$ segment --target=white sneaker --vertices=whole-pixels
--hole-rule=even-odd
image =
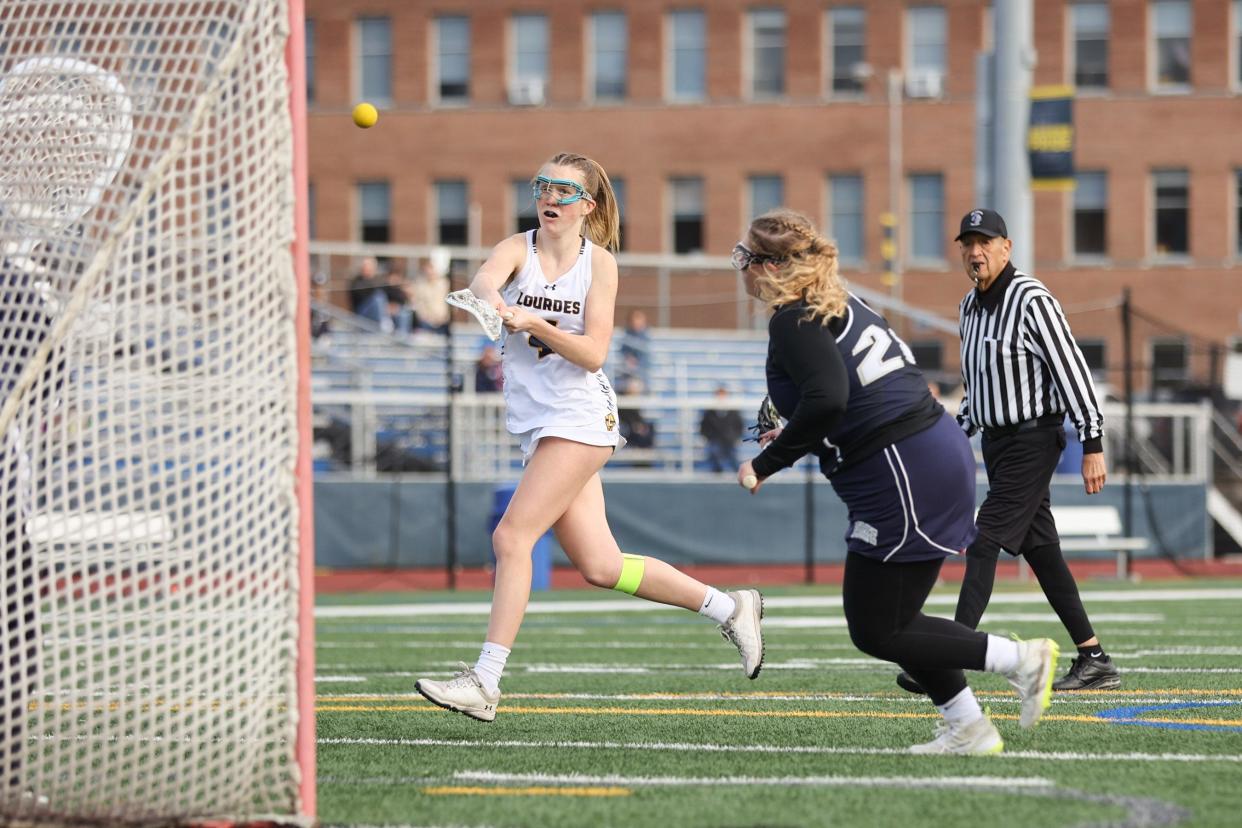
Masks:
[[[928,754],[988,755],[1002,752],[1004,744],[999,733],[986,714],[968,724],[955,726],[943,720],[937,723],[935,731],[936,737],[931,742],[915,745],[909,748],[910,753]]]
[[[1020,703],[1019,725],[1023,728],[1031,728],[1037,723],[1050,705],[1053,681],[1060,648],[1054,640],[1046,639],[1018,640],[1019,664],[1015,670],[1004,675],[1017,693]]]
[[[734,599],[736,604],[734,612],[726,622],[718,627],[722,636],[736,646],[741,656],[744,671],[748,678],[753,679],[757,677],[763,664],[765,652],[761,626],[761,620],[763,616],[763,598],[757,590],[750,589],[727,593]]]
[[[459,664],[461,669],[451,680],[443,681],[420,679],[415,683],[415,689],[428,700],[441,707],[486,722],[494,721],[500,696],[499,691],[490,694],[483,686],[475,671],[463,662]]]

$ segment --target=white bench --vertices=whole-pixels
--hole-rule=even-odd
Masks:
[[[1127,553],[1146,550],[1150,541],[1144,537],[1125,537],[1119,510],[1113,506],[1053,506],[1052,511],[1061,540],[1061,549],[1066,552],[1111,552],[1116,554],[1118,578],[1127,578]],[[1024,581],[1029,573],[1025,559],[1019,558],[1019,577]]]

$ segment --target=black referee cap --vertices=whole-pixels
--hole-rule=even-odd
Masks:
[[[954,240],[959,242],[964,235],[975,233],[990,237],[1008,238],[1006,225],[999,213],[989,209],[975,209],[966,214],[961,221],[959,234]]]

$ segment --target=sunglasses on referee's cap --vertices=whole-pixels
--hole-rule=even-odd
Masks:
[[[961,220],[960,231],[954,241],[960,241],[965,236],[972,233],[990,237],[996,237],[1007,238],[1007,230],[1004,220],[999,213],[989,209],[975,209],[966,214]]]

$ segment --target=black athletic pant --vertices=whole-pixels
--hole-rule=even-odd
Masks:
[[[935,704],[945,704],[967,686],[963,669],[983,670],[988,636],[954,621],[922,614],[922,607],[936,581],[943,559],[904,563],[884,562],[851,552],[846,559],[843,590],[843,606],[852,642],[864,653],[897,664],[920,683]]]
[[[968,627],[977,627],[992,594],[999,549],[1023,555],[1045,594],[1076,645],[1095,636],[1075,583],[1063,556],[1051,510],[1049,484],[1066,442],[1064,431],[1058,426],[998,435],[985,430],[982,447],[990,489],[976,519],[979,535],[967,550],[966,571],[954,619]]]

